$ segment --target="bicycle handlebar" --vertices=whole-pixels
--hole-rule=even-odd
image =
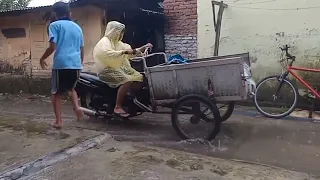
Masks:
[[[295,56],[291,55],[288,51],[290,47],[291,46],[286,45],[282,48],[283,47],[278,47],[282,50],[280,51],[285,51],[287,58],[293,60],[294,61],[295,60]]]
[[[286,45],[282,48],[283,47],[279,47],[282,51],[286,51],[287,52],[290,47],[291,46]]]

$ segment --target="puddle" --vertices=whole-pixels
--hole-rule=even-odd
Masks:
[[[177,142],[178,145],[185,145],[193,147],[202,148],[204,148],[213,152],[226,151],[229,149],[227,147],[222,145],[221,140],[218,140],[210,142],[211,141],[200,139],[187,139],[189,140],[185,140]]]
[[[45,134],[50,127],[45,123],[40,123],[32,121],[28,121],[28,120],[20,118],[10,118],[0,117],[0,127],[7,129],[11,129],[11,130],[19,132],[22,131],[26,132],[29,135],[41,134]]]

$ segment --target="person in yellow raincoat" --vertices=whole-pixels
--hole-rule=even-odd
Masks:
[[[131,67],[129,59],[135,56],[140,55],[145,51],[145,49],[153,46],[149,43],[146,45],[136,49],[132,49],[130,45],[122,42],[123,34],[124,36],[125,25],[116,21],[110,21],[107,25],[104,37],[98,42],[93,51],[93,55],[96,65],[97,71],[100,76],[110,87],[115,88],[119,88],[114,113],[122,117],[127,117],[130,115],[122,109],[122,105],[123,99],[134,83],[143,81],[143,77],[141,74]]]

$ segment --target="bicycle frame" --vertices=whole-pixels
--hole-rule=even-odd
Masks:
[[[320,69],[317,69],[305,68],[293,66],[294,60],[295,62],[296,57],[292,55],[288,52],[289,47],[290,46],[286,45],[282,48],[281,46],[280,48],[283,54],[285,51],[285,59],[282,55],[282,59],[280,61],[281,66],[286,69],[284,70],[280,76],[270,76],[265,78],[260,82],[258,83],[257,87],[256,94],[254,97],[254,101],[256,109],[262,114],[267,117],[271,118],[275,118],[277,119],[285,117],[291,114],[294,110],[297,105],[299,93],[297,87],[286,77],[290,74],[295,78],[312,93],[315,98],[320,99],[320,92],[319,94],[315,88],[314,88],[300,76],[298,74],[296,71],[302,71],[307,72],[320,73]],[[289,109],[287,111],[275,114],[271,112],[271,113],[267,112],[262,109],[258,103],[257,99],[257,95],[259,90],[259,87],[264,83],[275,78],[280,82],[275,93],[272,97],[274,101],[281,96],[277,96],[281,88],[285,83],[289,85],[294,94],[294,100],[291,105]],[[286,68],[283,64],[287,64]],[[314,108],[314,104],[312,105],[313,107],[311,108]],[[282,62],[287,61],[284,63]]]
[[[301,68],[299,67],[292,66],[288,66],[288,67],[287,71],[297,79],[309,90],[315,95],[317,99],[320,99],[320,94],[310,85],[298,75],[295,71],[300,71],[309,72],[320,73],[320,69]]]

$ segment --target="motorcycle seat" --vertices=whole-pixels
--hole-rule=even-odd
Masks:
[[[80,75],[81,78],[80,79],[81,82],[81,79],[89,81],[93,81],[97,83],[98,84],[103,85],[105,87],[111,88],[107,83],[100,79],[97,73],[87,72],[81,72]],[[116,87],[115,89],[117,89]]]
[[[83,81],[94,81],[99,84],[102,84],[103,86],[111,88],[106,82],[100,79],[97,73],[89,72],[81,72],[80,75],[80,82]],[[143,72],[140,73],[145,77],[145,73]],[[113,89],[117,89],[119,88],[115,88]]]
[[[83,74],[87,74],[95,76],[98,76],[98,74],[93,72],[80,72]]]
[[[89,72],[81,72],[80,75],[80,77],[87,79],[100,80],[100,78],[99,78],[97,73]]]

